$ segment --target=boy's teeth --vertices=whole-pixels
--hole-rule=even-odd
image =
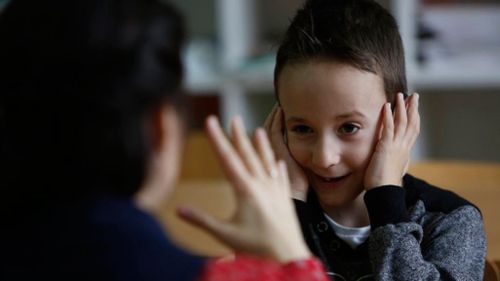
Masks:
[[[345,177],[346,176],[341,176],[337,177],[330,177],[332,178],[321,177],[324,181],[329,182],[336,181],[341,179]]]

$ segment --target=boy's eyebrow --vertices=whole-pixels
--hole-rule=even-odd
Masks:
[[[335,116],[335,119],[346,119],[354,117],[359,117],[365,119],[367,119],[366,115],[356,110],[354,110],[349,112],[348,112]],[[306,119],[299,117],[293,116],[291,116],[284,121],[286,122],[303,122],[307,121]]]
[[[288,118],[284,121],[287,122],[302,122],[306,121],[306,119],[294,116],[292,116]]]
[[[367,119],[366,115],[361,112],[357,111],[358,110],[354,110],[352,111],[338,115],[337,117],[336,115],[336,119],[344,119],[356,116],[359,117]]]

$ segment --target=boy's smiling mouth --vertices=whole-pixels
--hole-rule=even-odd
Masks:
[[[336,188],[340,187],[340,185],[353,173],[348,173],[340,176],[330,177],[325,177],[317,174],[313,172],[311,172],[311,176],[312,176],[319,187],[327,188],[329,189]]]
[[[323,181],[328,182],[336,182],[340,181],[350,175],[348,174],[345,175],[337,177],[320,177]]]

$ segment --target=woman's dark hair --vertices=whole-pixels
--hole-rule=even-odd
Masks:
[[[274,79],[276,94],[279,100],[278,78],[285,65],[308,62],[315,59],[339,61],[351,65],[361,70],[368,71],[378,75],[383,79],[387,100],[392,102],[398,92],[406,93],[407,87],[403,46],[396,22],[390,13],[374,1],[370,0],[308,0],[293,18],[279,47],[277,55]]]
[[[83,198],[94,193],[129,196],[137,191],[144,179],[151,148],[145,132],[144,121],[151,109],[165,102],[176,104],[180,100],[179,90],[182,74],[180,51],[184,34],[180,16],[173,8],[155,0],[12,0],[0,16],[0,181],[2,189],[14,196],[55,199]]]

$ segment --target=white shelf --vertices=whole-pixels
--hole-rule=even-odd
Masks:
[[[439,47],[427,54],[428,60],[421,64],[417,60],[420,42],[417,37],[417,21],[419,16],[424,16],[429,23],[446,28],[458,19],[462,27],[444,39],[453,41],[458,37],[469,33],[472,39],[466,42],[474,43],[481,33],[500,38],[500,5],[486,6],[467,6],[456,4],[444,6],[422,6],[420,0],[389,0],[392,12],[398,22],[405,49],[409,86],[410,90],[465,89],[500,88],[500,44],[496,50],[494,44],[486,48],[480,47],[475,50],[468,44],[464,50],[472,52],[462,52],[460,44],[447,43],[442,45],[444,52],[439,54]],[[252,119],[247,108],[249,94],[273,93],[273,84],[275,53],[256,59],[247,59],[262,40],[256,27],[259,23],[256,7],[258,0],[215,0],[217,24],[216,44],[205,48],[211,49],[208,56],[201,54],[201,59],[192,61],[202,61],[201,66],[191,65],[191,70],[187,68],[186,83],[187,88],[196,94],[215,93],[220,94],[222,117],[226,121],[234,114],[243,115],[244,119]],[[490,28],[478,28],[472,21],[485,20],[484,11]]]
[[[500,39],[500,5],[489,7],[482,4],[475,7],[456,4],[440,7],[421,6],[422,0],[380,0],[387,7],[389,3],[393,14],[398,22],[405,50],[409,89],[424,92],[434,90],[447,90],[466,89],[478,92],[486,88],[488,92],[499,92],[500,86],[500,48],[496,49],[490,40],[486,45],[473,46],[481,37],[489,40]],[[227,125],[230,117],[237,114],[243,117],[249,129],[256,126],[255,109],[259,106],[252,102],[262,99],[257,98],[249,103],[249,96],[257,94],[273,94],[274,53],[267,58],[247,60],[249,56],[254,55],[257,48],[262,43],[258,27],[262,22],[256,8],[264,3],[269,15],[280,17],[276,10],[282,8],[295,11],[302,0],[277,0],[277,4],[268,4],[263,0],[214,0],[216,7],[216,36],[211,58],[203,55],[196,62],[202,62],[200,68],[196,67],[194,73],[188,70],[186,83],[188,88],[198,94],[212,93],[216,92],[220,96],[222,121]],[[421,64],[417,59],[421,46],[417,36],[418,18],[426,13],[435,19],[435,24],[441,27],[451,23],[445,17],[457,18],[463,26],[446,38],[446,42],[454,41],[455,36],[470,36],[466,44],[448,43],[430,46],[436,48],[425,54],[426,60]],[[460,124],[447,121],[446,116],[454,116],[453,108],[439,107],[438,113],[434,107],[426,107],[430,116],[444,117],[438,124],[447,124],[442,128],[436,128],[454,136],[444,138],[454,141],[460,138]],[[412,154],[415,159],[424,159],[438,147],[433,141],[435,136],[430,137],[433,131],[426,128],[421,134]],[[486,21],[489,26],[479,28],[469,22],[473,18]],[[460,101],[468,102],[476,100],[474,96],[468,97],[458,94],[459,99],[454,104]],[[470,116],[472,124],[484,117],[479,114]],[[485,138],[495,138],[494,134],[484,133]],[[486,8],[490,12],[486,19],[482,12]],[[480,131],[488,131],[489,125],[484,125]],[[490,111],[488,116],[499,117]],[[471,148],[460,148],[467,152]],[[426,121],[431,128],[432,122]],[[470,112],[474,112],[474,108],[469,108]],[[490,38],[483,36],[485,32]],[[497,101],[497,97],[490,99]]]
[[[427,89],[449,89],[500,88],[500,4],[464,4],[420,5],[419,0],[397,1],[393,0],[393,11],[400,25],[400,29],[407,53],[407,61],[408,79],[412,87],[418,90]],[[419,41],[416,35],[417,17],[420,17],[422,22],[435,33],[435,38]],[[417,61],[418,46],[425,60],[422,64]]]
[[[230,73],[225,74],[220,72],[211,74],[210,76],[200,77],[193,77],[189,78],[189,74],[186,75],[185,86],[193,95],[200,95],[209,94],[212,92],[219,92],[220,95],[229,94],[232,93],[221,93],[220,91],[224,89],[224,84],[235,84],[243,90],[245,91],[245,94],[258,94],[272,92],[274,89],[273,81],[274,69],[274,64],[269,64],[256,68],[241,70],[236,70]]]
[[[489,69],[487,70],[473,67],[469,68],[454,68],[450,65],[448,68],[442,69],[434,68],[436,69],[421,67],[410,79],[417,90],[428,89],[456,89],[489,88],[500,88],[500,65],[496,68]]]
[[[239,68],[229,74],[228,78],[237,82],[248,92],[272,92],[274,89],[273,85],[275,61],[276,54],[273,52],[257,58],[245,60],[241,63]]]
[[[187,67],[186,79],[185,83],[187,88],[194,93],[201,93],[209,91],[218,91],[223,90],[223,85],[228,83],[237,85],[248,94],[267,92],[273,92],[273,80],[275,61],[275,53],[270,53],[257,58],[242,60],[234,63],[235,67],[231,70],[221,70],[221,67],[214,65],[208,65]],[[231,94],[229,93],[220,93],[223,94]]]
[[[209,94],[213,92],[218,92],[221,90],[221,86],[223,79],[221,78],[219,73],[214,73],[209,76],[205,76],[204,78],[200,77],[190,77],[188,73],[184,83],[185,87],[191,94],[196,95],[200,95]]]
[[[409,73],[409,77],[414,83],[416,89],[430,89],[485,88],[500,88],[500,45],[495,48],[490,48],[478,49],[430,61],[414,69],[414,73]]]

